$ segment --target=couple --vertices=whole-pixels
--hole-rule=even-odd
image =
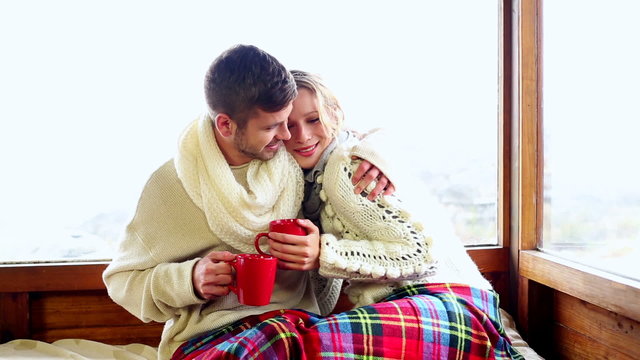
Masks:
[[[315,356],[329,358],[376,356],[383,358],[466,357],[485,358],[517,356],[502,332],[496,295],[463,250],[437,253],[419,223],[414,223],[390,195],[395,190],[385,175],[387,167],[372,147],[375,134],[362,139],[341,129],[342,113],[338,102],[317,77],[301,71],[288,72],[274,57],[255,47],[238,45],[216,58],[206,74],[205,91],[209,112],[191,124],[180,139],[177,156],[159,168],[148,180],[118,253],[103,275],[111,298],[143,321],[165,322],[158,358],[221,358],[225,357],[302,358]],[[258,307],[242,305],[228,288],[234,274],[227,262],[240,253],[254,253],[253,236],[266,230],[271,219],[305,217],[299,223],[308,230],[306,237],[271,233],[270,252],[281,260],[270,305]],[[342,278],[350,281],[345,291],[358,309],[323,317],[333,310],[341,290]]]

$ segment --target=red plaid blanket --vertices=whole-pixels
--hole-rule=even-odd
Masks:
[[[183,344],[174,354],[172,359],[391,359],[523,359],[511,345],[502,328],[496,293],[457,284],[425,284],[408,286],[400,289],[381,302],[342,313],[325,317],[299,310],[280,310],[246,318],[221,329],[212,331]]]

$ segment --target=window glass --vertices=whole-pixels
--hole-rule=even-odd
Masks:
[[[427,194],[440,202],[447,223],[466,244],[496,244],[497,102],[498,37],[497,3],[492,1],[432,2],[402,1],[326,1],[316,4],[287,1],[157,3],[140,1],[91,2],[62,0],[53,2],[28,0],[4,3],[0,12],[0,99],[0,150],[4,157],[0,182],[0,261],[109,260],[127,223],[131,219],[142,187],[151,173],[174,154],[179,134],[204,109],[202,77],[213,58],[236,43],[254,44],[279,58],[287,67],[321,74],[341,100],[347,117],[346,126],[363,132],[374,127],[387,127],[399,185],[407,178],[405,192],[416,182],[420,190],[410,195],[420,205],[428,208]],[[424,226],[443,225],[427,218]]]
[[[640,110],[637,103],[640,98],[640,48],[637,41],[640,34],[640,24],[636,18],[640,5],[635,1],[617,0],[604,6],[600,3],[579,1],[544,2],[544,86],[544,219],[542,249],[615,273],[640,279],[640,193],[640,169],[638,162],[640,143],[637,138],[640,133]]]

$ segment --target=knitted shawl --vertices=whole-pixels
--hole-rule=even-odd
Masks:
[[[324,204],[320,214],[323,231],[321,238],[320,271],[321,276],[348,279],[350,284],[345,290],[352,302],[357,306],[363,306],[378,301],[387,296],[395,289],[408,284],[424,283],[426,278],[436,272],[437,262],[432,255],[432,239],[424,231],[422,224],[414,220],[395,196],[381,196],[372,202],[365,197],[373,187],[373,183],[360,195],[354,194],[351,178],[361,161],[350,158],[354,155],[366,159],[374,164],[386,174],[383,159],[374,152],[367,150],[367,146],[361,146],[364,142],[356,145],[343,144],[334,150],[327,161],[323,174],[317,177],[316,182],[322,185],[319,195]]]
[[[256,253],[253,243],[255,235],[268,229],[269,222],[276,219],[295,218],[299,212],[303,195],[303,175],[299,166],[283,147],[277,152],[273,159],[266,161],[255,159],[248,164],[247,177],[248,189],[237,182],[216,141],[214,134],[213,122],[209,115],[202,115],[188,126],[179,141],[179,152],[175,159],[175,164],[178,176],[191,199],[204,213],[210,228],[217,238],[244,253]]]

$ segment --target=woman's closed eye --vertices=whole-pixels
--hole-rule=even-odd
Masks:
[[[320,122],[320,119],[318,118],[307,119],[306,122],[307,124],[311,124],[312,125]],[[287,127],[289,130],[294,128],[298,125],[296,123],[289,121],[287,125]]]

